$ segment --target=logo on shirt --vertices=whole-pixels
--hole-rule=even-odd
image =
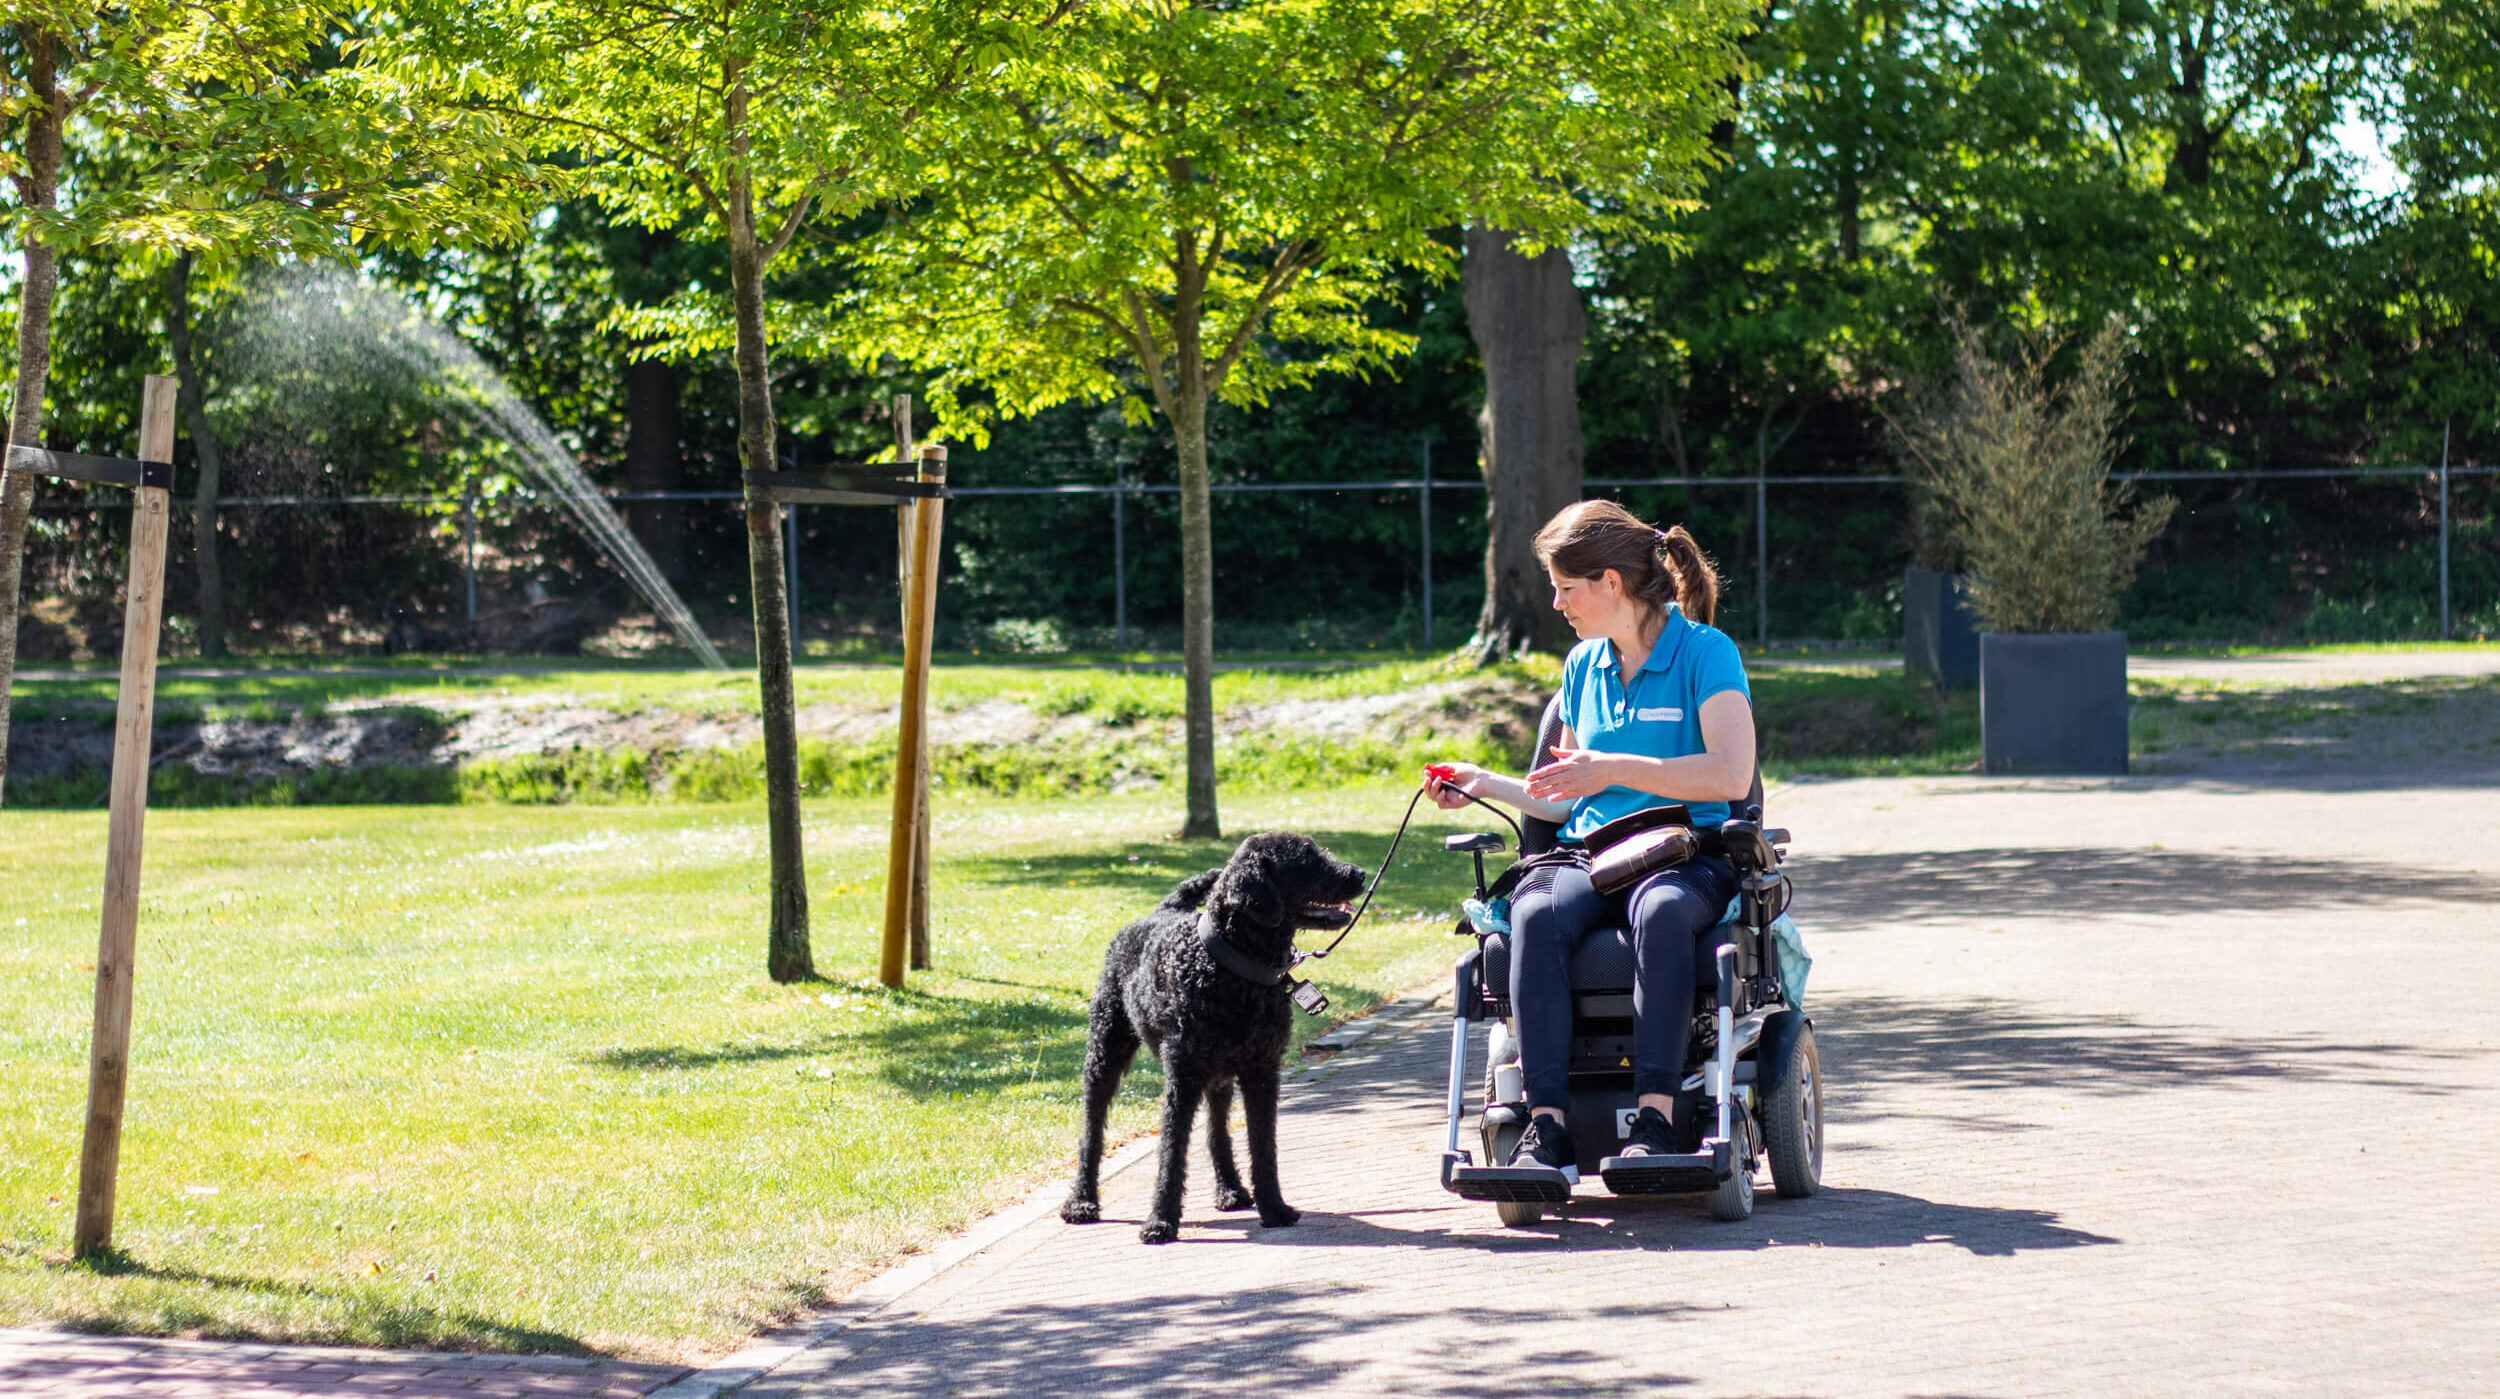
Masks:
[[[1654,708],[1640,708],[1635,711],[1636,720],[1644,722],[1681,722],[1684,717],[1684,710],[1679,707],[1656,707]]]

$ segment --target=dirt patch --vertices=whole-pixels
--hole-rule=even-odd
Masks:
[[[1515,678],[1492,676],[1438,682],[1407,693],[1327,699],[1298,699],[1242,707],[1218,716],[1219,736],[1294,735],[1343,741],[1407,742],[1484,736],[1510,747],[1531,741],[1548,696],[1545,691]]]
[[[240,715],[162,714],[155,735],[155,763],[185,763],[203,775],[260,780],[369,767],[436,768],[575,751],[671,756],[743,748],[761,741],[761,723],[753,713],[608,708],[540,698],[464,697],[458,710],[430,708],[413,695],[338,703],[321,710]],[[1291,700],[1242,706],[1219,716],[1219,735],[1226,740],[1282,737],[1338,743],[1408,743],[1485,737],[1514,748],[1530,738],[1545,695],[1526,682],[1497,676],[1448,681],[1393,695]],[[1055,749],[1179,747],[1180,719],[1047,713],[1021,701],[993,698],[930,713],[930,741],[939,746]],[[27,711],[9,732],[10,773],[27,778],[65,778],[104,771],[111,760],[112,712],[110,705],[81,703]],[[799,736],[853,749],[890,744],[898,720],[894,704],[808,705],[796,715]]]

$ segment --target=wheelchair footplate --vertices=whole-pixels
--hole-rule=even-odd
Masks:
[[[1710,1140],[1696,1153],[1606,1157],[1600,1164],[1600,1174],[1609,1191],[1619,1196],[1653,1195],[1707,1192],[1732,1176],[1736,1168],[1733,1144],[1725,1140]]]
[[[1466,1152],[1445,1153],[1442,1164],[1443,1187],[1464,1199],[1507,1203],[1560,1204],[1568,1201],[1578,1173],[1576,1168],[1560,1169],[1530,1166],[1475,1166]]]

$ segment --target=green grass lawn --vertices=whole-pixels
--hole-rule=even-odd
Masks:
[[[1174,798],[1147,794],[1053,801],[943,798],[938,808],[933,933],[939,969],[892,993],[873,982],[885,844],[881,801],[812,802],[806,811],[821,981],[780,987],[763,978],[762,814],[753,804],[316,808],[157,812],[151,817],[115,1266],[92,1269],[65,1262],[82,1116],[104,815],[0,812],[0,1249],[0,1323],[412,1346],[687,1355],[721,1348],[1063,1171],[1072,1151],[1084,1004],[1108,934],[1229,846],[1168,841]],[[1427,806],[1365,924],[1318,977],[1343,1016],[1432,977],[1458,949],[1446,930],[1466,872],[1433,838],[1458,827]],[[1410,789],[1383,783],[1324,796],[1227,793],[1228,829],[1304,828],[1366,866],[1380,858]],[[1120,1130],[1144,1126],[1158,1083],[1148,1070],[1121,1099]]]

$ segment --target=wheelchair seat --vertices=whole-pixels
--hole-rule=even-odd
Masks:
[[[1635,960],[1630,930],[1615,924],[1590,931],[1574,950],[1569,964],[1570,988],[1582,1003],[1578,1009],[1585,1015],[1630,1016],[1629,998],[1635,981]],[[1709,935],[1695,939],[1695,971],[1697,1000],[1716,1001],[1716,948],[1732,941],[1732,923],[1721,922]],[[1509,932],[1488,935],[1482,942],[1482,976],[1494,995],[1506,997],[1510,981]],[[1623,998],[1619,1004],[1589,1004],[1602,998]]]

